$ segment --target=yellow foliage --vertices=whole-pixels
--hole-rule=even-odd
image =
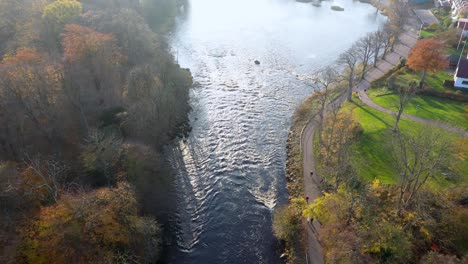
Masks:
[[[144,234],[144,230],[148,229],[152,232],[159,232],[158,226],[147,229],[144,225],[151,222],[145,221],[137,215],[137,205],[133,191],[128,184],[121,184],[116,188],[104,188],[78,197],[74,196],[66,196],[55,205],[41,209],[38,220],[34,223],[30,230],[25,232],[20,256],[27,263],[91,263],[102,262],[110,257],[123,250],[129,250],[135,246],[139,246],[133,251],[141,251],[144,242],[142,236],[148,235],[153,236],[157,234]]]

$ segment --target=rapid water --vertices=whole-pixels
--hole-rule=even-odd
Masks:
[[[330,64],[357,39],[369,32],[376,30],[385,19],[370,5],[348,0],[326,1],[319,7],[290,0],[192,0],[182,10],[175,31],[170,37],[170,46],[182,67],[191,69],[196,84],[191,93],[191,104],[194,110],[190,115],[190,122],[193,129],[188,137],[168,148],[166,153],[176,172],[176,199],[174,220],[176,240],[170,248],[169,263],[201,263],[205,264],[230,263],[280,263],[277,244],[272,232],[272,213],[275,207],[288,201],[285,178],[286,142],[293,111],[312,90],[302,79],[314,70]],[[342,12],[331,11],[330,5],[339,5],[346,9]],[[253,60],[259,60],[261,64],[257,66]]]

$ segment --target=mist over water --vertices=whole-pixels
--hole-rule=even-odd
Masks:
[[[191,0],[179,18],[175,31],[170,37],[171,48],[182,67],[190,68],[196,83],[191,94],[192,112],[189,117],[193,129],[188,138],[179,141],[165,150],[176,173],[177,202],[174,206],[176,213],[172,220],[175,224],[176,241],[170,248],[169,263],[279,263],[279,254],[271,226],[273,209],[287,201],[285,174],[286,142],[293,111],[312,90],[301,79],[313,70],[330,64],[355,41],[368,32],[375,31],[385,19],[372,6],[349,0],[326,1],[319,7],[288,0]],[[336,12],[329,9],[332,4],[345,7],[345,12]],[[256,66],[253,60],[258,60],[262,63]]]

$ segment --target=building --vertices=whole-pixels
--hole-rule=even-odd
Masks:
[[[454,75],[454,84],[455,88],[468,89],[468,59],[461,59],[459,63]]]
[[[468,37],[468,18],[459,18],[457,22],[457,26],[458,30],[462,31],[462,33],[464,37]]]
[[[468,0],[452,0],[452,14],[455,16],[457,16],[461,10],[462,10],[468,7]]]

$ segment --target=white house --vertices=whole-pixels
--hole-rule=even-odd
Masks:
[[[466,59],[462,59],[459,63],[454,75],[454,85],[456,88],[467,89],[468,89],[468,60]]]

